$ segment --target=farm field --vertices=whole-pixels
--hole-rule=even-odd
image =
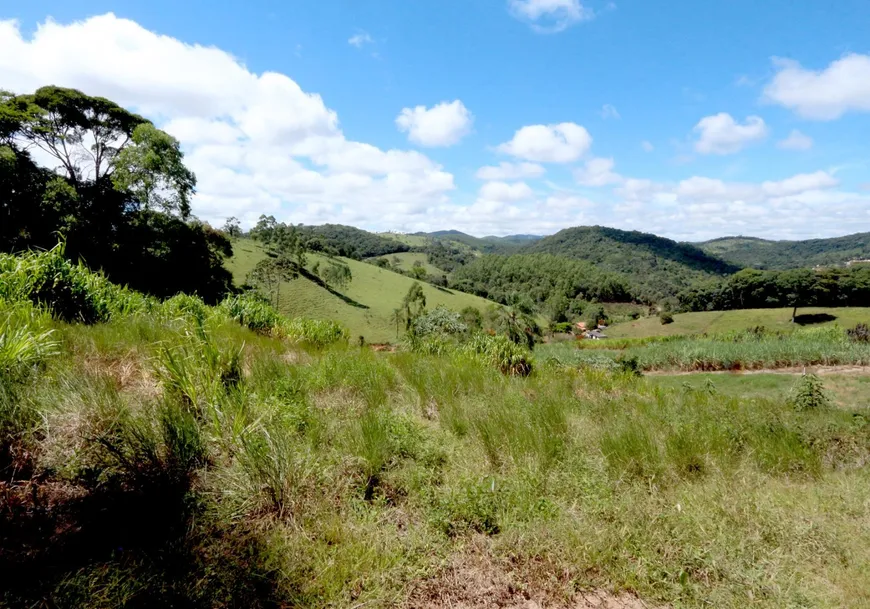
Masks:
[[[844,328],[870,322],[870,307],[814,308],[816,307],[798,308],[798,324],[791,323],[792,308],[758,309],[681,313],[673,314],[674,323],[662,325],[658,317],[654,316],[616,324],[607,329],[607,335],[616,338],[640,338],[652,336],[667,336],[709,333],[720,333],[763,326],[771,330],[783,330],[790,331],[805,326],[817,327],[837,324]]]
[[[397,338],[396,324],[389,319],[394,309],[398,307],[415,280],[367,263],[348,259],[340,259],[350,267],[353,278],[346,288],[342,288],[339,295],[303,277],[288,283],[281,283],[279,310],[289,317],[305,317],[337,321],[347,326],[355,340],[358,335],[373,343],[395,342]],[[441,305],[456,311],[471,306],[483,311],[494,304],[482,298],[453,290],[440,289],[421,281],[429,309]],[[247,274],[266,254],[261,246],[252,240],[239,240],[234,243],[234,255],[226,265],[233,274],[236,284],[241,286]],[[316,254],[308,254],[309,269],[315,263],[327,264],[326,258]]]

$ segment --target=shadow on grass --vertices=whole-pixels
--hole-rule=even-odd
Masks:
[[[450,295],[454,295],[454,292],[451,291],[445,288],[435,285],[433,286],[435,288],[440,291]]]
[[[812,314],[803,314],[795,316],[794,321],[797,324],[802,326],[811,325],[835,321],[838,317],[827,313],[816,313]]]
[[[335,290],[326,283],[319,277],[304,268],[300,268],[299,271],[302,276],[318,285],[351,306],[363,309],[369,309],[370,307],[351,298]]]

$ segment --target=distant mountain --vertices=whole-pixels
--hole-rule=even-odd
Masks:
[[[622,273],[631,279],[640,289],[640,296],[646,299],[655,300],[676,294],[691,282],[708,277],[719,276],[733,273],[740,269],[740,265],[728,262],[711,254],[692,244],[682,243],[647,233],[628,231],[598,226],[587,226],[566,229],[521,247],[519,251],[523,253],[546,253],[590,262],[601,270]]]
[[[870,259],[870,233],[858,233],[836,238],[803,240],[799,241],[773,241],[750,237],[739,236],[719,238],[696,244],[700,248],[711,254],[738,265],[771,270],[834,265],[842,265],[850,261]]]
[[[515,251],[519,245],[527,243],[531,239],[537,238],[530,235],[516,235],[505,237],[496,237],[492,236],[480,238],[472,236],[457,230],[438,230],[440,231],[414,233],[414,236],[420,236],[443,241],[451,241],[464,244],[483,253],[507,253],[511,251]]]

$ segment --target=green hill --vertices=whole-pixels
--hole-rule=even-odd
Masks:
[[[568,228],[521,248],[521,253],[546,253],[590,262],[600,269],[625,274],[638,288],[639,296],[647,300],[655,300],[674,295],[688,283],[699,279],[736,272],[740,267],[716,257],[691,244],[681,243],[651,234],[634,231],[627,231],[599,226]]]
[[[420,252],[402,252],[386,256],[392,263],[397,261],[396,266],[404,271],[411,271],[416,262],[420,262],[428,275],[433,275],[438,276],[448,274],[445,270],[439,268],[429,263],[427,254]]]
[[[464,244],[481,253],[509,253],[516,250],[522,245],[529,241],[528,236],[517,235],[506,237],[485,237],[481,238],[472,236],[457,230],[442,230],[426,233],[416,233],[412,236],[424,237],[430,239]]]
[[[779,270],[808,267],[835,265],[842,265],[850,261],[870,259],[870,233],[858,233],[836,238],[795,241],[773,241],[750,237],[737,236],[720,238],[696,244],[700,248],[709,253],[737,265],[762,269]]]
[[[281,285],[279,307],[283,314],[294,317],[300,316],[338,321],[346,325],[354,337],[361,335],[369,342],[390,342],[396,340],[396,326],[390,319],[391,312],[397,307],[415,280],[393,272],[379,268],[371,264],[350,259],[341,258],[351,269],[353,279],[347,287],[338,291],[331,290],[309,279],[303,277]],[[440,289],[421,282],[429,308],[441,305],[457,311],[470,305],[482,311],[493,303],[483,298],[453,290]],[[266,254],[259,243],[246,239],[239,239],[234,244],[234,256],[227,261],[227,266],[233,274],[236,284],[241,286],[247,274]],[[326,264],[328,260],[325,256],[311,253],[308,257],[308,268],[312,267],[315,263]]]
[[[298,230],[309,240],[315,240],[319,242],[319,249],[326,251],[333,250],[342,256],[358,259],[408,251],[409,244],[350,226],[334,224],[325,224],[314,226],[298,226]]]

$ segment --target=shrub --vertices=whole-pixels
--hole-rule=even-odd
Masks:
[[[796,410],[804,411],[809,410],[814,410],[828,407],[830,402],[821,379],[814,374],[804,374],[798,382],[795,388],[791,402]]]
[[[0,254],[0,297],[13,302],[28,300],[49,310],[53,317],[70,322],[80,321],[88,324],[106,321],[113,315],[127,314],[150,309],[154,302],[147,297],[111,283],[103,274],[91,271],[82,264],[74,264],[64,258],[62,245],[46,252],[34,252],[18,256]]]
[[[661,324],[664,325],[670,324],[674,322],[674,318],[670,313],[666,312],[662,312],[659,317]]]
[[[247,292],[240,295],[230,296],[220,303],[218,309],[242,325],[256,332],[264,334],[271,334],[280,323],[281,317],[269,303],[262,297],[253,292]]]
[[[484,357],[504,374],[522,376],[526,376],[531,373],[532,367],[531,353],[525,348],[511,341],[508,337],[501,335],[476,334],[463,348],[468,353]]]
[[[467,332],[468,326],[462,321],[460,313],[453,311],[442,306],[439,306],[417,317],[413,320],[412,327],[413,333],[419,336],[427,336],[433,334],[442,334],[453,335]]]

